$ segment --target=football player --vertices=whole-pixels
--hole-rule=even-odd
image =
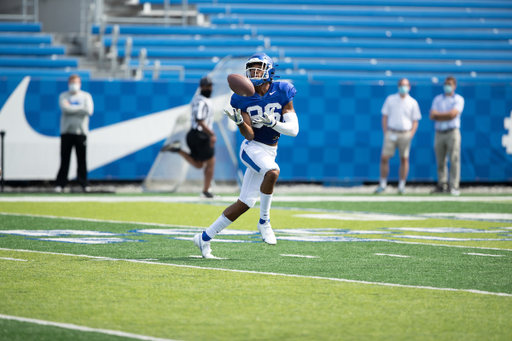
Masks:
[[[275,160],[277,153],[277,145],[281,134],[292,136],[297,136],[299,129],[298,119],[294,109],[292,100],[296,93],[295,87],[287,82],[274,82],[275,66],[271,58],[263,53],[256,53],[250,57],[245,66],[246,74],[255,87],[255,95],[248,97],[243,97],[236,94],[232,95],[231,100],[232,112],[224,110],[225,114],[236,123],[241,133],[245,138],[240,149],[240,159],[247,168],[244,177],[241,192],[237,202],[226,208],[221,216],[209,227],[204,231],[194,236],[194,243],[201,251],[203,258],[215,258],[211,253],[210,240],[253,206],[260,197],[260,218],[257,224],[258,229],[264,242],[270,245],[276,245],[276,238],[270,224],[270,209],[274,187],[279,175],[280,170]]]

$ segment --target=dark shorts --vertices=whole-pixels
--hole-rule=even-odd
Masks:
[[[210,148],[210,139],[208,135],[204,132],[197,130],[193,129],[188,132],[186,139],[188,147],[190,148],[191,153],[191,157],[196,160],[202,161],[206,161],[214,156],[214,148]]]

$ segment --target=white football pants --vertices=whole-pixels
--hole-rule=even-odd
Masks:
[[[277,146],[269,146],[260,142],[244,140],[240,149],[240,158],[242,162],[247,168],[244,177],[240,194],[239,199],[241,201],[251,208],[254,206],[260,195],[260,187],[266,173],[271,170],[279,170],[279,167],[275,161],[277,153]]]

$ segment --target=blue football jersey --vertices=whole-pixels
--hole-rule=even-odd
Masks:
[[[263,97],[256,93],[250,97],[245,97],[235,94],[232,95],[230,103],[233,108],[236,108],[248,113],[251,117],[258,115],[262,116],[263,111],[269,114],[274,107],[274,116],[277,122],[283,122],[282,110],[288,103],[292,101],[296,93],[295,87],[291,84],[287,82],[274,82],[276,83],[271,83],[268,91]],[[266,144],[275,144],[279,139],[280,133],[272,129],[261,124],[253,124],[254,140]]]

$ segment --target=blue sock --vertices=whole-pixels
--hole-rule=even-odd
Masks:
[[[207,235],[205,230],[204,232],[203,230],[202,236],[202,240],[205,241],[210,241],[212,238]]]

